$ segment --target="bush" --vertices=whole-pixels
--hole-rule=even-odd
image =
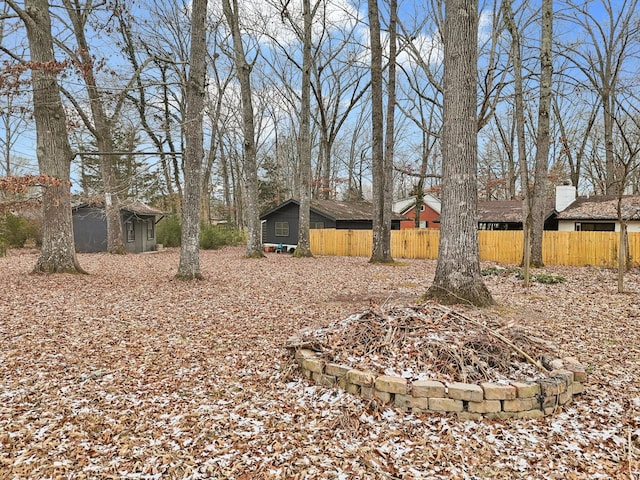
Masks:
[[[41,228],[34,222],[12,214],[8,214],[0,219],[0,241],[3,245],[5,252],[7,248],[23,248],[28,239],[33,239],[36,244],[41,244]]]
[[[181,245],[181,223],[179,217],[176,215],[166,217],[159,222],[157,226],[156,237],[157,242],[167,247],[177,247]]]
[[[234,227],[224,226],[218,226],[203,224],[201,227],[200,248],[205,249],[217,249],[227,245],[234,246],[244,242],[244,235],[241,231]]]
[[[481,276],[506,276],[518,271],[518,269],[510,267],[511,268],[507,268],[499,266],[492,266],[481,270]]]
[[[508,268],[498,266],[494,266],[482,270],[481,273],[484,276],[489,276],[493,275],[500,276],[506,276],[514,274],[518,280],[524,280],[524,274],[521,269],[512,267]],[[543,284],[553,284],[562,283],[566,281],[566,280],[563,276],[544,273],[539,273],[537,274],[533,273],[529,276],[531,281]]]
[[[539,273],[541,274],[536,274],[532,275],[531,280],[538,283],[545,284],[556,284],[565,282],[566,280],[565,278],[559,275],[548,274],[544,273]]]
[[[241,244],[245,241],[244,233],[234,226],[216,226],[202,223],[200,235],[200,248],[205,249],[215,249],[229,245],[233,246]],[[173,215],[164,218],[158,225],[156,233],[157,242],[167,247],[179,247],[181,244],[181,221],[178,215]]]

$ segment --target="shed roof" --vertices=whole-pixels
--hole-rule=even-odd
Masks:
[[[128,201],[121,203],[121,209],[137,215],[147,215],[151,216],[156,215],[165,215],[165,212],[149,206],[141,202],[135,201]]]
[[[345,221],[362,220],[369,221],[373,219],[373,204],[369,202],[352,202],[332,200],[328,200],[312,199],[310,207],[313,212],[335,221]],[[299,201],[294,199],[290,199],[263,214],[260,218],[263,219],[286,206],[292,204],[299,206]],[[393,214],[392,219],[397,220],[403,220],[407,218],[397,214]]]
[[[152,216],[164,216],[165,212],[162,211],[149,206],[139,201],[133,200],[125,200],[120,202],[120,209],[135,215]],[[79,201],[72,203],[73,210],[86,207],[91,207],[104,208],[104,199],[87,199],[89,200]]]
[[[562,212],[557,215],[558,220],[618,220],[617,209],[618,196],[592,196],[590,197],[579,197]],[[622,199],[622,217],[627,220],[640,220],[640,196],[624,196]]]

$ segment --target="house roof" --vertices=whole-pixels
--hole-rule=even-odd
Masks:
[[[165,212],[162,211],[149,206],[141,202],[133,200],[125,200],[120,203],[121,210],[137,215],[152,216],[164,216]],[[72,202],[72,209],[75,210],[86,207],[91,207],[104,208],[104,199],[91,199],[84,201]]]
[[[311,211],[318,214],[335,221],[345,221],[362,220],[369,221],[373,219],[373,204],[369,202],[352,202],[332,200],[326,200],[312,199],[310,207]],[[263,219],[286,206],[292,204],[299,206],[299,201],[294,199],[290,199],[263,214],[260,218]],[[402,220],[407,219],[403,216],[395,214],[391,217],[395,220]]]
[[[523,218],[522,200],[505,200],[503,201],[479,201],[477,210],[479,222],[495,223],[512,222],[522,222]]]
[[[558,220],[618,220],[617,209],[618,196],[592,196],[590,197],[579,197],[562,212],[557,215]],[[622,217],[627,220],[640,220],[640,196],[624,196],[622,199]]]
[[[495,200],[493,201],[479,201],[477,210],[478,214],[478,222],[489,223],[521,223],[523,220],[522,200],[503,200],[499,201]],[[550,206],[545,215],[545,220],[552,216],[556,211]]]
[[[394,202],[393,211],[399,214],[406,214],[408,210],[409,210],[415,207],[416,197],[415,195]],[[439,214],[441,211],[441,207],[440,200],[436,197],[430,194],[425,193],[422,201],[437,213]]]

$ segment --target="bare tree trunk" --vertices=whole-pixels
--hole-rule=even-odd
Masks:
[[[184,180],[182,218],[182,234],[179,266],[176,278],[184,280],[201,279],[199,256],[200,224],[200,217],[202,182],[202,164],[204,152],[203,141],[203,117],[205,86],[206,48],[206,32],[205,19],[207,15],[207,0],[192,0],[190,68],[187,81],[186,92],[186,112],[183,129],[185,131],[186,149],[184,157]]]
[[[213,166],[216,156],[217,145],[218,141],[216,139],[215,127],[211,133],[211,137],[205,163],[204,170],[202,174],[202,181],[201,185],[202,189],[201,199],[200,218],[201,222],[208,224],[211,224],[211,179]]]
[[[390,0],[389,41],[389,58],[388,73],[387,96],[387,108],[385,142],[383,162],[384,183],[383,196],[383,238],[385,257],[385,261],[390,262],[394,262],[391,253],[391,234],[392,214],[393,192],[393,168],[394,162],[395,128],[396,88],[397,31],[397,0]]]
[[[232,35],[235,58],[236,74],[240,84],[242,108],[242,119],[244,138],[243,148],[244,152],[244,179],[248,233],[246,253],[246,257],[263,257],[261,223],[259,217],[259,202],[254,119],[250,77],[252,66],[247,63],[243,45],[239,22],[238,1],[233,0],[233,9],[229,0],[222,0],[223,11],[229,25]]]
[[[227,220],[238,224],[237,219],[232,213],[232,208],[231,190],[233,185],[232,172],[232,166],[230,169],[228,158],[224,150],[224,146],[221,142],[220,149],[220,164],[223,186],[223,192],[224,206],[226,210]]]
[[[424,297],[446,303],[467,303],[483,307],[494,302],[484,283],[480,271],[477,226],[477,42],[478,26],[478,0],[448,0],[445,4],[444,47],[444,78],[442,152],[443,177],[440,240],[438,260],[434,281]]]
[[[627,256],[628,244],[627,225],[626,221],[621,220],[621,214],[618,215],[620,222],[620,230],[618,238],[618,258],[617,281],[617,293],[624,293],[624,278],[627,268]],[[621,207],[621,197],[618,200],[618,206],[619,212]]]
[[[112,134],[112,121],[107,117],[94,72],[94,60],[91,55],[85,32],[85,26],[91,5],[87,5],[84,11],[77,5],[73,6],[70,0],[62,0],[71,21],[78,48],[77,55],[81,64],[81,70],[88,94],[93,122],[93,126],[88,125],[96,139],[98,151],[102,153],[100,157],[100,170],[104,193],[104,203],[107,226],[107,251],[111,253],[124,254],[126,251],[123,240],[118,189],[114,164],[114,144]]]
[[[32,73],[34,116],[36,122],[37,152],[40,173],[60,179],[60,185],[45,186],[43,196],[43,238],[41,252],[33,271],[35,273],[57,273],[61,272],[84,273],[77,260],[74,244],[70,197],[70,167],[72,154],[67,135],[65,113],[62,105],[57,78],[59,64],[55,61],[54,54],[50,14],[47,0],[26,0],[22,11],[12,0],[8,0],[9,5],[22,19],[26,27],[30,50]]]
[[[523,257],[522,264],[524,268],[524,283],[527,288],[529,284],[530,252],[532,219],[531,214],[531,195],[529,179],[529,171],[526,156],[525,123],[521,51],[520,36],[514,17],[511,0],[505,0],[502,5],[506,26],[512,38],[511,51],[514,73],[515,107],[516,134],[518,146],[518,160],[520,168],[520,174],[522,195],[523,225]]]
[[[310,238],[310,211],[311,189],[311,141],[310,137],[311,107],[311,97],[312,27],[313,13],[311,9],[310,0],[303,0],[303,55],[301,95],[300,126],[298,144],[300,191],[298,243],[295,252],[295,257],[311,257]]]
[[[552,90],[552,42],[553,32],[552,28],[553,0],[542,0],[542,26],[540,52],[541,69],[537,135],[536,144],[535,173],[531,199],[531,250],[530,265],[534,267],[544,267],[543,254],[543,236],[546,207],[548,161],[550,145],[550,117]]]
[[[393,262],[390,252],[390,226],[385,225],[385,196],[386,180],[383,135],[383,125],[382,74],[382,48],[380,38],[380,24],[377,0],[368,0],[368,10],[371,52],[371,75],[372,147],[372,168],[373,180],[372,184],[373,196],[373,247],[370,262],[375,263],[384,263]]]

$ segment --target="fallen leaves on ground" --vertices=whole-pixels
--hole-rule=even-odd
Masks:
[[[547,268],[543,271],[564,276],[568,281],[554,285],[534,284],[526,290],[515,276],[493,276],[484,278],[498,305],[487,312],[555,340],[566,355],[575,356],[589,368],[588,390],[567,409],[553,416],[535,420],[467,421],[436,415],[414,416],[391,409],[370,412],[365,401],[338,390],[313,386],[293,373],[285,341],[303,328],[319,329],[375,304],[408,305],[427,290],[434,273],[435,261],[408,260],[403,268],[369,264],[365,258],[320,257],[306,260],[271,253],[264,259],[245,259],[241,247],[201,253],[204,281],[182,282],[173,280],[179,256],[175,249],[148,255],[80,254],[80,263],[91,275],[29,275],[37,257],[35,253],[14,252],[0,261],[0,478],[264,479],[589,478],[640,478],[640,271],[626,275],[626,294],[617,294],[615,272],[598,268]]]

